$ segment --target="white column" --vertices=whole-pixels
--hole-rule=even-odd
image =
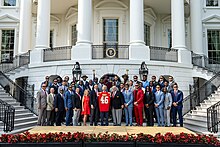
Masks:
[[[32,8],[32,0],[21,0],[20,3],[20,17],[19,34],[19,41],[18,50],[18,54],[21,54],[26,52],[31,49],[31,28]]]
[[[92,0],[78,0],[78,26],[77,24],[78,34],[77,42],[78,44],[82,43],[91,44],[91,33],[92,17]]]
[[[150,52],[149,47],[145,46],[144,37],[144,4],[143,0],[130,0],[130,37],[129,56],[129,60],[140,60],[140,63],[144,61],[149,61],[150,59]]]
[[[203,38],[202,21],[201,11],[202,1],[200,0],[192,0],[190,1],[191,23],[191,39],[192,51],[198,54],[204,54],[203,47]]]
[[[191,53],[190,51],[186,49],[185,36],[185,26],[184,9],[184,0],[171,0],[171,7],[172,25],[172,48],[177,49],[178,49],[178,63],[184,64],[188,66],[191,66]]]
[[[79,60],[77,61],[84,60],[91,60],[92,56],[92,50],[91,46],[92,44],[91,39],[92,13],[92,0],[78,0],[78,17],[77,32],[78,30],[77,42],[76,46],[73,47],[71,54],[72,54],[71,56],[72,60]]]
[[[144,41],[144,5],[143,0],[130,0],[130,43],[133,44],[145,44]]]
[[[38,0],[37,18],[37,31],[36,44],[36,48],[40,48],[42,49],[47,48],[49,47],[49,43],[50,27],[50,13],[51,1],[49,0]]]
[[[171,6],[172,22],[172,48],[181,49],[186,49],[185,40],[185,28],[184,11],[184,0],[171,0]]]

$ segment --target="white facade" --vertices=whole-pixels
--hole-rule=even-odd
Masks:
[[[1,30],[10,29],[15,29],[13,56],[18,55],[31,50],[31,62],[28,69],[12,75],[11,78],[14,79],[25,76],[29,76],[29,84],[35,84],[37,89],[46,75],[59,75],[63,77],[66,75],[72,77],[72,69],[75,62],[79,62],[82,68],[82,72],[92,78],[92,71],[95,70],[97,77],[101,77],[106,74],[115,74],[119,76],[125,74],[127,69],[131,80],[134,75],[138,75],[140,64],[144,61],[148,65],[149,71],[148,79],[153,75],[159,76],[162,75],[172,75],[179,84],[181,88],[187,96],[188,89],[188,85],[193,83],[193,77],[199,77],[193,68],[191,61],[191,51],[200,54],[208,56],[208,47],[207,30],[220,30],[220,0],[218,0],[218,6],[207,6],[206,0],[110,0],[80,0],[76,1],[70,0],[16,0],[16,6],[4,6],[4,0],[0,0],[0,41],[2,38]],[[117,20],[117,45],[129,45],[128,52],[118,52],[118,58],[94,59],[94,56],[98,57],[102,57],[105,52],[100,53],[93,53],[93,45],[101,45],[105,42],[103,36],[105,19],[112,19]],[[53,47],[68,46],[72,46],[72,26],[76,25],[78,35],[76,45],[72,47],[70,60],[43,62],[44,58],[44,53],[43,49],[49,48],[51,39],[53,43]],[[151,46],[155,46],[167,48],[171,47],[178,50],[178,57],[177,62],[161,61],[151,60],[150,51],[150,47],[145,45],[144,35],[145,29],[144,24],[148,25],[150,30],[149,40]],[[54,34],[50,40],[50,32]],[[125,59],[119,58],[123,56],[129,57]],[[211,77],[207,75],[207,80]]]

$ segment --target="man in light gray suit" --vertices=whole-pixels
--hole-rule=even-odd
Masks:
[[[167,87],[164,87],[163,90],[165,98],[164,101],[164,111],[165,125],[169,127],[170,127],[170,114],[172,103],[172,97],[170,93],[168,92]]]
[[[46,115],[47,99],[46,84],[42,84],[41,91],[40,89],[37,93],[37,100],[38,108],[39,112],[37,125],[40,126],[46,126]]]
[[[160,85],[158,85],[156,86],[155,99],[155,103],[154,101],[155,109],[156,113],[158,122],[158,126],[164,126],[164,94],[160,89]]]

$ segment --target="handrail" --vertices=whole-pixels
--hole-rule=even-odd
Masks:
[[[14,82],[9,78],[2,72],[0,70],[0,84],[6,91],[8,93],[14,98],[22,104],[20,105],[22,105],[31,112],[35,114],[36,116],[37,114],[37,109],[35,108],[34,101],[36,100],[32,93],[29,92],[20,87],[19,85]]]
[[[211,79],[205,82],[204,84],[199,87],[195,86],[193,87],[192,85],[190,88],[190,94],[185,98],[184,98],[183,102],[184,106],[184,110],[183,115],[184,115],[191,111],[192,110],[194,110],[196,106],[199,106],[199,104],[209,97],[212,93],[213,94],[220,85],[220,72],[216,73]],[[197,85],[196,83],[195,85]]]
[[[14,124],[15,112],[15,108],[11,105],[7,103],[0,99],[0,121],[2,121],[4,126],[4,127],[3,131],[6,132],[12,132],[10,131],[14,130]]]
[[[207,125],[208,131],[213,132],[211,133],[216,133],[218,132],[218,128],[220,123],[220,100],[219,102],[211,106],[207,109]]]
[[[1,72],[6,73],[21,67],[29,64],[30,62],[30,49],[29,51],[23,54],[17,55],[10,61],[1,63],[0,66],[0,71],[3,71]]]

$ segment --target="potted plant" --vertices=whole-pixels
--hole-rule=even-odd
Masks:
[[[136,147],[145,147],[146,145],[149,147],[171,147],[185,147],[196,146],[200,147],[204,146],[219,146],[220,144],[220,143],[217,139],[217,138],[211,135],[207,136],[207,135],[198,135],[183,133],[178,134],[180,135],[176,135],[172,133],[167,133],[164,135],[162,135],[159,133],[154,136],[146,134],[140,133],[142,134],[137,134],[136,143]]]
[[[114,147],[118,146],[123,147],[135,147],[135,137],[132,135],[126,134],[128,135],[120,135],[113,133],[114,134],[110,134],[107,132],[103,134],[99,133],[98,135],[94,134],[89,134],[85,135],[84,142],[84,147]]]
[[[0,138],[0,146],[3,147],[41,147],[39,146],[46,147],[57,147],[61,145],[63,146],[61,147],[82,147],[82,142],[84,135],[84,133],[78,133],[80,132],[74,133],[51,133],[45,134],[47,133],[42,134],[34,133],[36,134],[31,134],[28,132],[26,132],[22,134],[17,134],[13,135],[9,134],[3,134]]]

